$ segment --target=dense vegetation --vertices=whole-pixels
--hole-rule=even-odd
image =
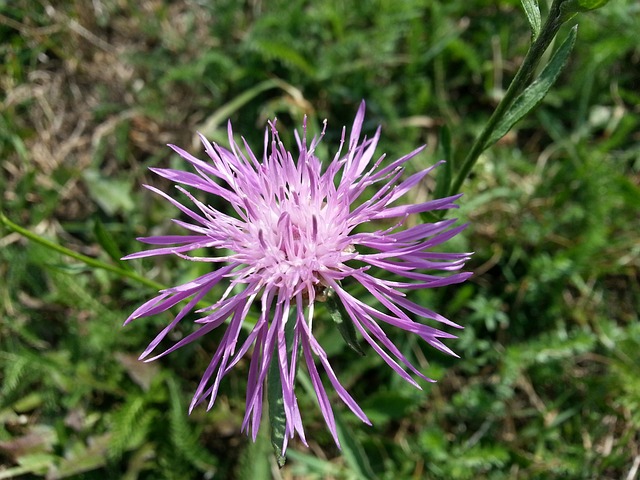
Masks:
[[[248,363],[241,363],[223,384],[220,398],[210,413],[199,407],[188,417],[187,405],[221,335],[217,332],[153,364],[138,362],[136,358],[171,316],[163,315],[120,327],[131,311],[155,293],[149,286],[76,262],[0,226],[0,480],[12,476],[91,479],[280,478],[477,479],[482,478],[635,479],[640,475],[640,99],[640,7],[635,0],[614,0],[602,9],[576,16],[560,31],[559,40],[577,23],[578,39],[568,66],[544,102],[478,161],[455,216],[472,225],[449,244],[452,251],[476,251],[468,268],[476,273],[466,284],[419,292],[414,299],[466,326],[457,340],[447,342],[462,358],[449,358],[398,332],[388,332],[425,373],[439,381],[418,391],[405,383],[373,353],[360,357],[349,349],[328,321],[313,324],[340,377],[375,424],[369,428],[338,405],[339,423],[353,436],[341,453],[335,448],[314,400],[300,383],[297,391],[311,448],[293,442],[286,467],[276,470],[266,436],[253,445],[240,431]],[[147,171],[149,166],[184,166],[165,144],[174,143],[197,153],[196,130],[225,145],[227,118],[259,152],[267,119],[277,116],[283,139],[290,144],[305,113],[316,126],[329,119],[324,153],[331,158],[342,126],[350,124],[361,99],[367,100],[367,131],[383,124],[382,150],[393,159],[426,142],[429,147],[417,160],[429,165],[443,156],[441,130],[447,125],[452,139],[451,163],[459,162],[503,95],[531,41],[529,25],[518,0],[485,1],[373,0],[360,1],[110,0],[54,2],[21,0],[0,2],[0,211],[14,222],[74,251],[120,266],[119,256],[141,249],[137,236],[171,232],[178,212],[140,187],[144,182],[169,191],[169,183]],[[174,285],[203,273],[209,265],[164,258],[124,265],[165,286]]]

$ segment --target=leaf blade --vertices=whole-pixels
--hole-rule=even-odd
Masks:
[[[532,32],[532,37],[534,41],[535,41],[539,34],[541,29],[541,16],[539,6],[537,0],[521,0],[522,5],[530,25]]]
[[[505,135],[511,128],[534,108],[546,95],[564,68],[575,43],[577,32],[577,26],[574,26],[563,43],[554,54],[552,58],[535,81],[521,93],[496,127],[484,146],[485,149],[492,145]]]
[[[123,254],[115,240],[111,234],[100,219],[96,218],[94,222],[94,236],[98,242],[111,259],[121,267],[126,269],[131,270],[131,266],[127,263],[121,260]]]

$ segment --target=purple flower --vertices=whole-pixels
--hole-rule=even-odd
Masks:
[[[169,169],[151,168],[155,173],[174,182],[208,193],[229,204],[228,214],[200,201],[180,185],[175,187],[194,204],[190,208],[152,186],[145,186],[181,210],[187,220],[173,220],[188,232],[184,235],[144,237],[140,241],[160,248],[127,255],[126,259],[172,254],[191,261],[211,262],[212,271],[187,283],[167,289],[135,310],[126,321],[161,313],[189,298],[170,324],[159,333],[139,358],[150,361],[164,356],[227,323],[223,338],[202,378],[189,409],[208,399],[208,409],[214,404],[222,377],[251,349],[243,431],[251,431],[254,441],[260,424],[267,373],[274,355],[279,366],[286,422],[283,450],[295,433],[306,443],[294,386],[298,362],[305,362],[325,420],[338,446],[334,415],[316,363],[317,359],[339,397],[364,423],[371,424],[366,415],[339,381],[313,331],[313,322],[332,321],[324,316],[314,319],[314,305],[332,292],[363,339],[405,380],[420,389],[408,371],[429,382],[388,338],[380,325],[387,324],[418,335],[433,347],[452,355],[456,355],[440,341],[453,335],[415,321],[410,315],[427,318],[457,328],[461,327],[425,307],[408,300],[402,291],[436,287],[463,282],[471,273],[451,273],[445,276],[422,273],[426,271],[458,272],[469,257],[468,253],[439,253],[430,251],[465,229],[465,225],[454,227],[455,219],[417,225],[401,229],[411,214],[454,208],[459,195],[407,205],[394,205],[438,165],[431,166],[402,180],[403,165],[423,150],[424,146],[383,166],[384,155],[373,160],[381,129],[370,139],[360,137],[366,104],[360,104],[344,153],[345,128],[336,157],[325,165],[314,153],[325,132],[307,144],[305,119],[301,138],[296,131],[298,154],[290,153],[280,141],[274,120],[266,130],[263,158],[259,161],[243,138],[243,149],[234,140],[230,124],[227,132],[231,151],[201,138],[210,161],[201,161],[175,145],[169,146],[193,166],[195,173]],[[161,353],[148,358],[166,336],[221,281],[228,287],[217,303],[200,310],[199,328]],[[343,283],[361,284],[380,304],[371,306],[342,288]],[[253,304],[259,309],[257,320],[238,349],[240,332]],[[204,247],[217,251],[217,256],[199,257],[188,254]],[[376,278],[375,272],[386,271],[404,279]],[[362,199],[366,190],[376,193]]]

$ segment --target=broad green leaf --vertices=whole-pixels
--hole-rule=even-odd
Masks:
[[[533,41],[537,38],[540,32],[541,28],[541,16],[537,0],[521,0],[522,5],[530,25],[532,31]]]
[[[82,441],[72,442],[65,446],[65,456],[55,468],[53,472],[49,472],[49,477],[58,479],[69,478],[78,478],[81,474],[95,470],[105,466],[107,463],[107,449],[110,433],[106,433],[91,438],[91,442],[86,442]]]
[[[484,146],[485,149],[492,145],[506,134],[512,127],[535,107],[546,95],[556,80],[563,69],[574,46],[577,32],[577,25],[571,29],[569,34],[563,43],[555,53],[550,61],[545,67],[538,78],[516,99],[511,107],[496,127],[490,138]]]
[[[393,420],[400,420],[406,417],[419,406],[422,398],[423,392],[413,389],[392,388],[394,389],[382,390],[372,393],[360,404],[367,413],[368,418],[378,427]]]

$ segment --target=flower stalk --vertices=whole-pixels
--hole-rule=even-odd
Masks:
[[[554,39],[563,23],[570,18],[562,5],[569,0],[555,0],[551,5],[548,17],[542,27],[539,34],[530,47],[521,65],[503,97],[471,147],[451,185],[448,194],[453,195],[458,193],[464,181],[469,175],[482,152],[491,146],[489,140],[499,124],[511,108],[518,97],[530,83],[542,57]]]
[[[138,274],[130,269],[122,268],[82,254],[60,245],[33,232],[20,226],[12,221],[2,212],[0,212],[0,222],[8,228],[26,238],[51,250],[81,262],[88,266],[104,270],[147,286],[153,289],[160,290],[164,288],[161,284]]]

